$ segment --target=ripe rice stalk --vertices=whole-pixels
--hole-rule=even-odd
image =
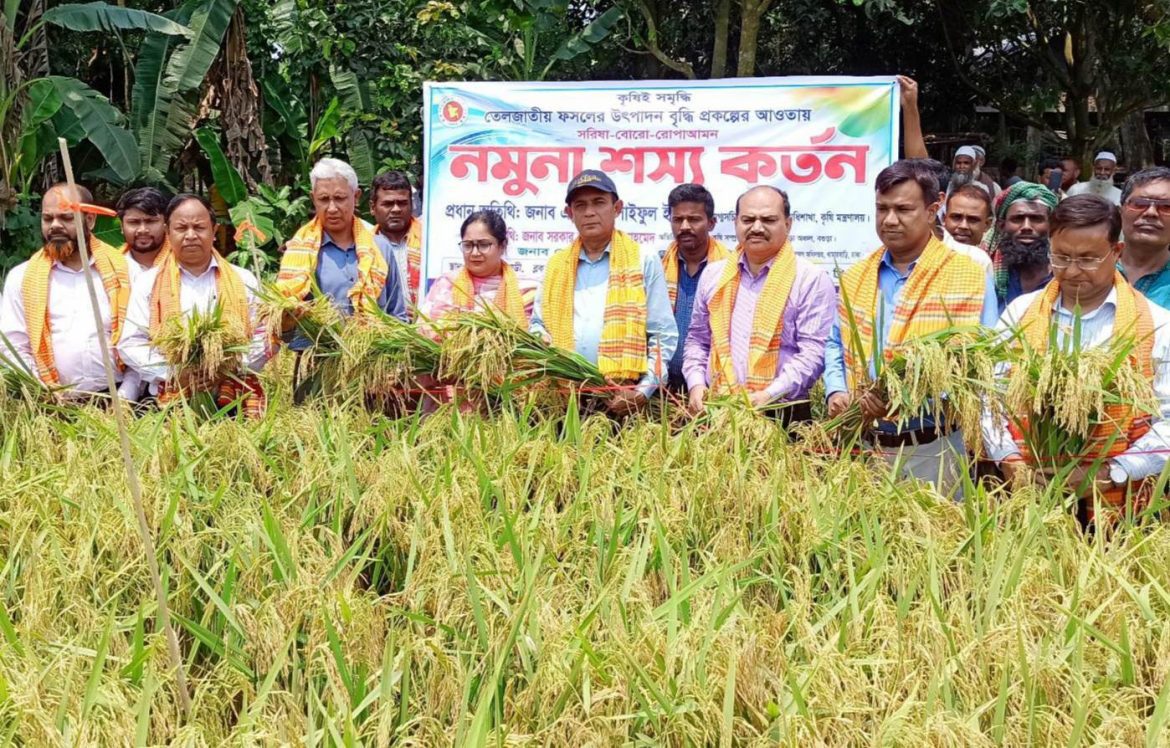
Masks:
[[[403,389],[419,387],[421,379],[431,375],[439,368],[440,346],[417,325],[397,319],[379,310],[353,319],[345,325],[341,334],[335,374],[337,387],[377,396],[388,396]]]
[[[1112,406],[1128,406],[1139,414],[1160,412],[1152,382],[1133,365],[1132,355],[1138,343],[1132,336],[1113,336],[1108,344],[1081,350],[1081,325],[1078,320],[1064,342],[1058,342],[1057,331],[1054,326],[1046,351],[1039,352],[1022,340],[1011,357],[1003,396],[1007,412],[1020,429],[1031,452],[1038,458],[1051,460],[1081,455],[1089,443],[1094,429],[1111,421],[1107,411]]]
[[[152,343],[161,353],[178,379],[193,375],[203,381],[214,382],[240,372],[251,342],[243,325],[238,319],[226,317],[218,303],[208,310],[193,309],[190,313],[173,316],[165,321],[159,334],[153,338]]]

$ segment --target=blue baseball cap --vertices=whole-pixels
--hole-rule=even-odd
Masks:
[[[587,169],[577,174],[569,183],[566,194],[566,203],[570,202],[573,193],[579,189],[588,187],[612,194],[618,200],[618,194],[615,184],[605,173],[598,170]]]

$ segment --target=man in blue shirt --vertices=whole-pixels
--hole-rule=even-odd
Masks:
[[[1121,195],[1121,217],[1124,241],[1119,268],[1134,287],[1155,304],[1170,311],[1170,167],[1156,167],[1136,172],[1127,181]]]
[[[356,235],[360,226],[373,235],[373,242],[385,261],[386,277],[377,297],[377,305],[388,314],[406,321],[407,315],[403,285],[391,244],[372,227],[355,217],[355,209],[361,194],[356,173],[348,163],[332,158],[324,158],[317,162],[310,174],[315,221],[320,224],[320,240],[313,278],[320,291],[328,297],[343,315],[349,316],[354,311],[351,290],[359,281],[359,254]],[[300,354],[309,347],[310,341],[295,328],[295,323],[285,320],[285,337],[291,349],[298,353],[298,365],[294,375],[294,386],[298,379]],[[302,400],[305,393],[299,391],[297,401]]]
[[[579,234],[575,242],[552,257],[535,299],[530,329],[558,345],[571,348],[606,372],[608,361],[627,361],[602,355],[610,278],[613,249],[618,240],[624,248],[632,243],[628,236],[614,229],[623,206],[613,181],[601,171],[584,170],[570,182],[566,195],[567,211]],[[646,306],[645,313],[646,359],[637,363],[641,372],[635,386],[617,388],[606,400],[607,411],[616,416],[628,415],[643,408],[657,388],[677,347],[678,333],[668,296],[661,262],[656,251],[632,244],[638,255],[633,264],[640,271]],[[569,258],[571,277],[554,278],[553,266],[566,261],[558,258]],[[562,340],[558,340],[558,331],[568,332]]]
[[[709,235],[715,225],[713,195],[704,187],[697,184],[683,184],[672,190],[667,202],[674,240],[666,250],[663,259],[663,267],[678,333],[678,345],[668,367],[668,386],[672,391],[685,393],[687,388],[682,372],[683,354],[700,276],[710,262],[726,259],[731,254],[724,245]]]

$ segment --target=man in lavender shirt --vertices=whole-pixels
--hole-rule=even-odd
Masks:
[[[754,319],[764,286],[781,251],[795,251],[787,243],[791,225],[791,209],[786,192],[766,184],[750,189],[737,200],[735,226],[739,246],[735,257],[709,265],[700,279],[684,352],[683,371],[689,390],[689,404],[692,412],[701,412],[714,373],[711,369],[712,330],[710,304],[727,262],[738,263],[738,287],[730,317],[730,353],[738,386],[746,383],[749,372],[749,347]],[[789,418],[806,421],[809,417],[807,394],[824,370],[824,351],[836,311],[836,291],[828,273],[797,256],[795,279],[783,311],[779,353],[774,377],[766,387],[748,395],[753,406],[760,407],[782,403],[794,404],[785,410]]]

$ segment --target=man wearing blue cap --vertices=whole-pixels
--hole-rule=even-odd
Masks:
[[[627,415],[643,407],[667,374],[667,368],[677,346],[678,333],[660,260],[653,249],[643,249],[626,234],[614,228],[623,206],[613,182],[604,172],[586,169],[570,181],[566,196],[567,212],[578,232],[577,240],[551,257],[535,301],[530,328],[559,347],[575,351],[596,364],[614,388],[606,406],[613,415]]]

